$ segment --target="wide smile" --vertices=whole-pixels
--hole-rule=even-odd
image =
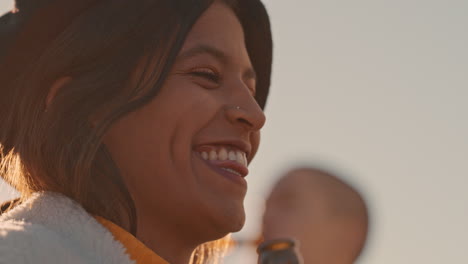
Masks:
[[[230,145],[203,145],[196,148],[195,151],[202,160],[213,170],[231,180],[242,185],[246,185],[245,177],[247,176],[249,172],[247,166],[247,153],[244,151],[234,146]]]

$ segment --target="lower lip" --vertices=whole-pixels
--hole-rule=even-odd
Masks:
[[[208,161],[203,159],[201,156],[202,155],[196,155],[200,157],[199,158],[213,170],[222,175],[229,180],[233,182],[241,185],[245,187],[247,187],[247,183],[245,179],[241,176],[231,172],[225,170],[208,162]]]

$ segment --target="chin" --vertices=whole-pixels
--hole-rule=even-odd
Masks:
[[[233,223],[231,228],[230,233],[234,232],[238,232],[239,231],[244,227],[245,223],[245,212],[238,220],[238,221]]]
[[[243,227],[245,223],[245,218],[246,220],[244,208],[240,209],[238,208],[235,210],[226,210],[227,207],[225,207],[222,213],[216,214],[212,227],[214,227],[212,240],[220,239],[226,236],[227,234],[240,231]]]
[[[232,211],[228,212],[225,216],[225,223],[224,221],[225,228],[228,233],[237,232],[241,230],[244,226],[246,218],[245,213],[244,207],[242,206],[243,207],[236,210],[237,211]]]

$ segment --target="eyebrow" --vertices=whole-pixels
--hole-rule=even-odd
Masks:
[[[203,54],[208,54],[214,57],[218,60],[224,64],[227,64],[229,60],[229,57],[222,51],[212,46],[204,44],[201,44],[194,47],[183,52],[178,56],[178,60],[184,60],[191,57],[197,56]],[[243,74],[243,78],[257,80],[257,75],[255,71],[252,67],[249,67]]]

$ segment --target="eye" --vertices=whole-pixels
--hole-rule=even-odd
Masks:
[[[251,92],[252,97],[256,97],[256,93],[257,94],[256,88],[249,88],[250,94]]]
[[[209,68],[201,68],[197,69],[194,69],[190,74],[196,77],[200,77],[210,81],[214,83],[218,84],[220,80],[220,75],[216,72]]]

